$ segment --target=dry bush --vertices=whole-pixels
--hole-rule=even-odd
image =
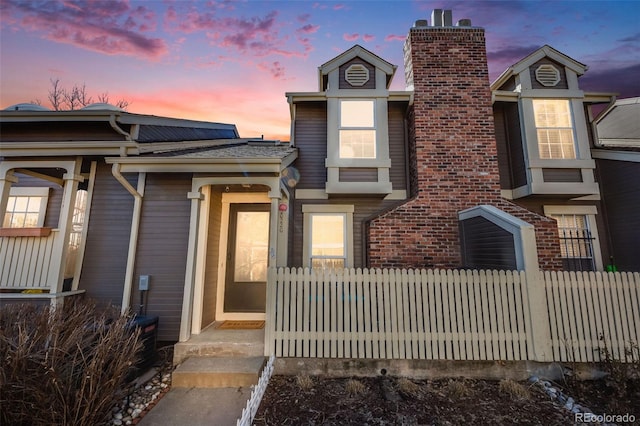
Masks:
[[[513,398],[520,399],[531,399],[531,394],[528,388],[519,383],[509,379],[504,379],[499,382],[499,388],[500,392],[509,396]]]
[[[459,398],[466,397],[471,395],[472,391],[469,387],[464,381],[456,380],[450,380],[444,392],[451,398]]]
[[[56,309],[28,304],[13,304],[0,307],[0,357],[3,361],[0,371],[0,425],[97,425],[106,424],[111,408],[125,396],[125,381],[134,365],[141,346],[138,338],[139,330],[130,326],[130,318],[121,315],[114,309],[98,310],[93,303],[84,301],[76,302],[67,301],[64,306]]]
[[[345,385],[345,389],[347,393],[351,396],[355,396],[364,393],[366,390],[366,386],[361,382],[357,380],[353,379],[349,379],[346,383]]]
[[[415,383],[407,378],[399,378],[397,381],[397,385],[400,392],[405,395],[411,397],[415,397],[419,395],[420,389],[419,385]]]
[[[303,391],[308,391],[312,388],[314,384],[313,380],[310,376],[306,375],[297,375],[296,378],[296,382],[299,388]]]

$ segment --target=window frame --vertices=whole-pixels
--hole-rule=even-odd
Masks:
[[[318,205],[306,204],[302,206],[303,218],[303,267],[312,268],[312,264],[313,258],[335,259],[340,258],[344,258],[344,268],[349,268],[353,267],[353,219],[354,205]],[[318,216],[331,216],[333,215],[343,215],[344,219],[343,227],[344,225],[343,240],[344,252],[342,257],[338,256],[313,256],[312,249],[312,231],[313,217]]]
[[[341,98],[338,102],[338,158],[344,160],[375,160],[378,156],[378,150],[377,145],[378,141],[378,123],[376,111],[377,111],[376,99],[368,98]],[[373,139],[371,142],[371,147],[373,150],[373,156],[359,156],[353,155],[349,156],[343,155],[343,132],[364,132],[362,131],[373,132]],[[371,126],[353,124],[355,125],[349,125],[343,124],[344,119],[343,114],[343,105],[347,103],[355,103],[358,102],[367,102],[371,104]],[[359,142],[361,146],[365,145],[361,142]]]
[[[39,228],[44,227],[46,213],[50,191],[50,187],[11,187],[7,204],[7,208],[3,214],[2,228],[9,229],[16,229]],[[9,226],[4,226],[8,213],[12,217],[16,214],[15,209],[10,212],[9,207],[11,198],[41,198],[40,205],[38,212],[38,217],[36,225],[27,227],[23,226],[21,227],[11,226],[11,220],[9,220]],[[27,214],[30,211],[26,211],[21,213]]]
[[[593,261],[596,271],[603,271],[603,265],[596,219],[597,211],[596,206],[564,206],[544,205],[544,214],[549,217],[557,221],[553,216],[569,215],[585,217],[585,225],[591,236],[591,248],[593,256]],[[560,231],[560,225],[558,222],[557,227],[558,231]],[[563,238],[559,235],[560,241]],[[578,260],[580,257],[576,257]]]
[[[577,135],[576,134],[575,120],[573,114],[572,102],[568,99],[560,98],[537,98],[532,100],[533,121],[536,138],[536,146],[539,158],[543,160],[574,160],[578,159]],[[569,126],[549,125],[538,125],[544,123],[538,123],[538,108],[545,102],[562,102],[567,110],[562,114],[566,116],[569,122]],[[542,141],[541,132],[558,131],[558,135],[562,135],[564,131],[568,130],[571,137],[571,142],[572,156],[565,156],[565,149],[569,144],[562,142],[556,143],[552,143],[548,141]],[[559,145],[562,157],[554,157],[551,153],[551,146]],[[543,151],[548,151],[550,156],[543,156]]]

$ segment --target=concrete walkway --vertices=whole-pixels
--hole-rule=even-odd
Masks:
[[[137,425],[146,426],[235,426],[251,394],[251,390],[248,386],[239,388],[172,388],[141,420]]]

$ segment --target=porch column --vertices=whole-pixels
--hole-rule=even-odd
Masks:
[[[4,219],[4,214],[6,211],[11,185],[18,182],[18,180],[13,174],[13,170],[7,170],[4,176],[0,176],[0,222],[0,228]]]
[[[63,174],[64,186],[58,226],[58,235],[53,244],[51,268],[49,272],[48,282],[51,293],[58,293],[62,292],[65,268],[68,250],[68,244],[72,222],[78,183],[83,181],[84,177],[79,174],[81,165],[81,159],[77,158],[67,169],[67,173]]]
[[[196,266],[200,210],[200,202],[204,199],[204,195],[198,190],[187,193],[187,197],[191,200],[190,226],[187,253],[182,314],[181,315],[179,341],[183,342],[188,340],[190,336],[195,278],[195,270]]]
[[[270,215],[270,227],[271,231],[269,234],[269,246],[268,267],[276,267],[278,248],[279,224],[279,211],[280,197],[275,197],[271,196]]]

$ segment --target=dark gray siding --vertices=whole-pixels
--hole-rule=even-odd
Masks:
[[[494,103],[494,118],[501,188],[506,189],[514,189],[527,184],[525,161],[524,157],[518,108],[517,103],[501,102]]]
[[[96,300],[101,304],[110,304],[121,306],[133,207],[133,198],[111,174],[111,166],[99,162],[97,168],[90,213],[84,259],[79,288],[86,290],[88,296]],[[136,185],[137,176],[127,176],[132,185]]]
[[[339,171],[339,178],[341,182],[377,182],[378,178],[378,168],[354,168],[350,169],[342,168]]]
[[[289,253],[290,261],[290,266],[298,267],[303,266],[303,221],[302,204],[343,204],[354,205],[353,223],[354,267],[367,267],[365,249],[366,245],[365,224],[372,216],[377,214],[398,204],[398,201],[385,201],[379,198],[362,198],[320,200],[295,200],[291,203],[290,207],[292,211],[290,232],[292,236]]]
[[[61,204],[64,189],[60,185],[41,179],[17,173],[14,175],[19,179],[18,183],[13,184],[12,187],[45,187],[49,188],[49,196],[45,216],[44,225],[45,227],[58,228]]]
[[[530,69],[531,83],[533,89],[568,89],[568,86],[566,76],[565,67],[550,59],[546,57],[531,66]],[[537,80],[535,75],[535,71],[539,66],[545,64],[550,64],[560,71],[560,80],[556,86],[550,87],[540,84]]]
[[[388,113],[389,153],[391,161],[390,178],[394,190],[398,190],[407,189],[407,157],[405,114],[407,107],[407,103],[403,102],[388,102]]]
[[[358,57],[357,57],[344,64],[339,67],[339,89],[376,89],[376,72],[374,66]],[[347,68],[354,64],[361,64],[367,68],[369,72],[369,80],[362,86],[351,86],[345,79],[345,72]]]
[[[191,189],[191,174],[168,174],[148,174],[141,216],[135,272],[135,283],[133,287],[131,303],[135,307],[139,300],[139,293],[137,289],[137,280],[140,275],[151,275],[150,285],[146,301],[147,315],[159,315],[158,340],[176,341],[179,335],[185,275],[190,215],[190,202],[186,195]]]
[[[611,252],[619,271],[640,271],[640,256],[638,252],[640,237],[640,163],[608,160],[596,160],[603,201],[606,206],[606,214],[611,245]],[[608,257],[602,260],[607,264]]]
[[[301,189],[315,189],[324,188],[327,179],[327,175],[325,165],[325,160],[327,156],[327,111],[325,102],[306,102],[296,104],[295,134],[295,143],[299,150],[298,158],[295,163],[295,167],[300,171],[300,180],[295,188]]]
[[[544,182],[582,182],[582,174],[581,169],[552,169],[545,168],[542,169],[543,177]]]
[[[460,233],[463,264],[465,268],[482,269],[516,270],[517,268],[513,235],[485,218],[479,216],[460,221]]]

